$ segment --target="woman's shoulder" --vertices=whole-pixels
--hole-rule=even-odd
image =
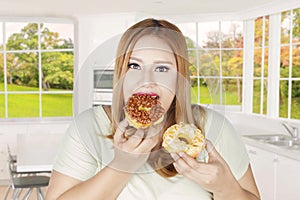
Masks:
[[[94,123],[99,120],[97,119],[99,118],[103,118],[105,114],[104,110],[103,110],[102,106],[96,106],[98,107],[93,107],[85,110],[80,113],[76,116],[75,115],[75,120],[78,124],[78,122],[87,123]]]

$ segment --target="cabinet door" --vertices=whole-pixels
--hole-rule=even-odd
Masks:
[[[300,161],[295,160],[280,156],[278,156],[277,170],[276,187],[276,200],[299,200],[300,198]]]
[[[251,166],[257,186],[259,190],[260,194],[262,200],[274,200],[275,188],[275,166],[274,164],[275,154],[272,153],[252,146],[246,145],[250,159],[250,162]]]

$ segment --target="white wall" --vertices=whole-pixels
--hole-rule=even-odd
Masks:
[[[276,119],[254,114],[249,114],[238,112],[225,112],[226,117],[228,118],[239,132],[239,133],[243,135],[260,134],[284,134],[289,135],[285,128],[282,126],[282,122],[286,122],[291,125],[297,127],[298,127],[298,131],[300,131],[300,121],[298,120],[297,120]]]
[[[115,51],[121,35],[129,26],[136,22],[136,13],[130,13],[128,14],[110,14],[91,16],[77,16],[77,34],[76,38],[77,58],[75,62],[78,67],[75,77],[74,111],[75,115],[91,107],[93,95],[93,69],[100,66],[100,67],[105,68],[113,63],[115,55]]]

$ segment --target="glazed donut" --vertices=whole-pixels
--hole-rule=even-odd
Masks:
[[[181,122],[181,123],[173,125],[166,130],[163,135],[163,141],[162,145],[165,149],[167,151],[170,153],[175,153],[184,152],[188,154],[190,156],[196,158],[199,153],[204,149],[205,145],[205,138],[201,131],[193,124],[186,124]]]
[[[133,94],[128,100],[125,107],[125,117],[127,120],[130,126],[132,126],[138,129],[141,128],[147,128],[151,125],[160,123],[163,119],[163,115],[165,111],[161,105],[160,100],[159,102],[159,97],[156,95],[145,93],[136,93],[138,94]]]

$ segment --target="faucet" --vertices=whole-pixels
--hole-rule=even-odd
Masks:
[[[292,126],[285,122],[282,123],[283,126],[288,132],[292,137],[293,140],[297,140],[298,138],[298,128],[294,126]]]

